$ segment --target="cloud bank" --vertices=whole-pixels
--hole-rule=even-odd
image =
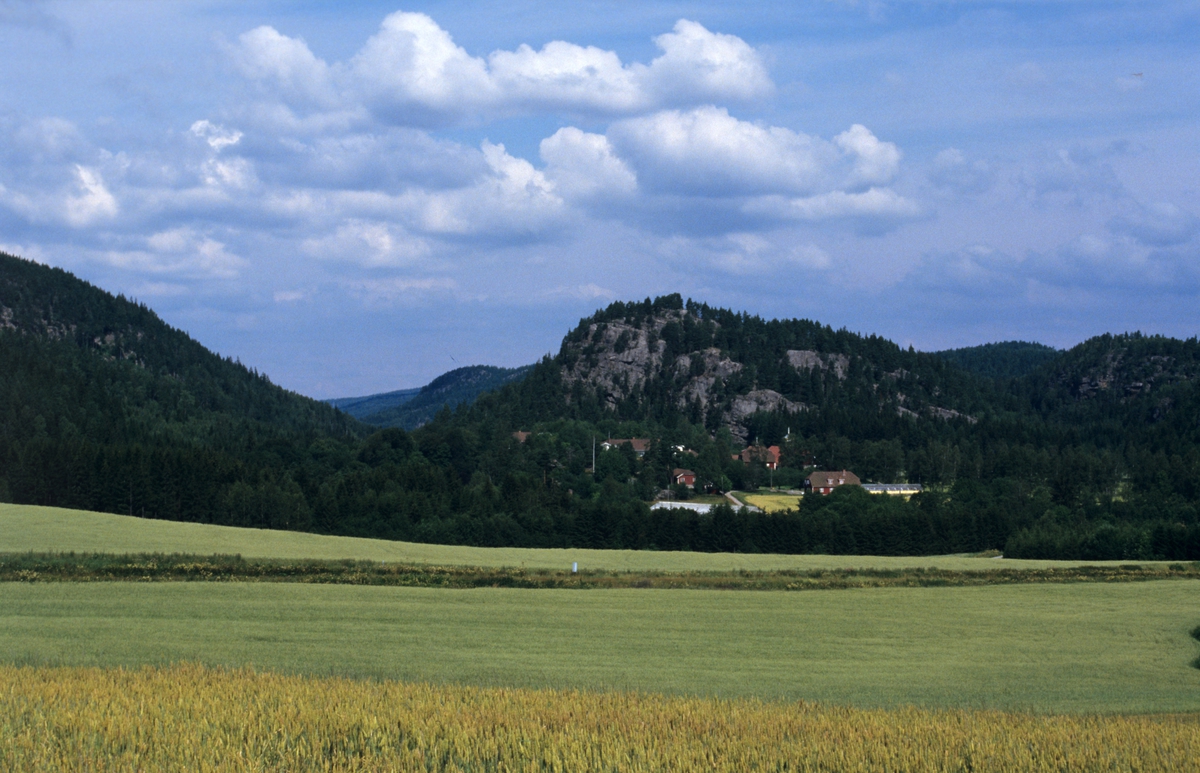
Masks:
[[[987,35],[964,55],[954,36],[991,28],[975,8],[937,7],[952,23],[926,31],[868,18],[866,37],[825,38],[822,26],[802,29],[793,9],[747,10],[758,22],[739,25],[739,15],[706,11],[703,22],[650,11],[614,32],[601,19],[573,24],[593,38],[571,41],[496,19],[502,30],[463,27],[463,16],[398,12],[364,21],[351,38],[323,34],[319,25],[340,20],[259,19],[207,37],[175,29],[171,42],[194,38],[200,54],[151,58],[153,31],[127,22],[125,43],[142,53],[109,52],[113,61],[137,61],[117,76],[46,77],[42,90],[73,89],[71,106],[23,99],[21,109],[0,107],[0,234],[12,249],[191,313],[196,324],[248,331],[295,314],[346,322],[355,335],[389,309],[411,309],[417,329],[442,313],[441,331],[460,328],[474,304],[506,310],[560,306],[583,311],[608,300],[680,291],[725,305],[787,315],[802,314],[872,332],[883,310],[942,335],[970,318],[1022,308],[1029,319],[1069,320],[1066,310],[1109,308],[1200,294],[1200,213],[1192,195],[1194,130],[1139,139],[1134,131],[1079,132],[1101,108],[1145,117],[1167,81],[1188,92],[1188,68],[1166,75],[1141,62],[1086,76],[1034,47],[1005,52]],[[116,29],[91,32],[78,6],[61,6],[62,30],[89,43],[74,55],[82,61]],[[94,109],[79,82],[116,93],[125,111]],[[30,72],[8,65],[14,85],[61,60],[14,55]],[[162,91],[168,60],[189,62],[173,102]],[[878,61],[846,41],[868,39],[880,45]],[[862,18],[852,9],[828,3],[823,14]],[[0,30],[28,32],[35,19],[23,17]],[[160,5],[163,19],[182,9]],[[31,46],[28,35],[4,40]]]
[[[266,25],[242,34],[229,52],[242,74],[296,112],[365,115],[394,125],[441,125],[520,114],[562,112],[603,116],[628,115],[679,103],[749,101],[769,95],[774,86],[758,53],[738,37],[711,32],[694,21],[679,20],[673,31],[654,38],[662,54],[649,63],[622,63],[616,52],[560,41],[547,42],[539,51],[523,44],[513,51],[496,50],[486,57],[472,56],[428,15],[398,11],[386,17],[377,33],[348,61],[329,64],[312,53],[303,39],[288,37]]]

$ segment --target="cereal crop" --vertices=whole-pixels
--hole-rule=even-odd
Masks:
[[[18,771],[691,771],[1183,771],[1200,769],[1200,715],[1043,715],[982,710],[860,709],[801,703],[656,695],[644,693],[491,688],[310,677],[177,665],[136,669],[0,667],[0,769]]]

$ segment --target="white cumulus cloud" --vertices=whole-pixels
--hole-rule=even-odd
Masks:
[[[244,134],[240,131],[227,129],[222,126],[214,124],[207,120],[198,120],[191,125],[190,132],[194,135],[202,139],[215,151],[220,151],[227,147],[238,144]]]
[[[706,106],[686,111],[672,110],[617,122],[607,132],[617,151],[629,161],[642,185],[656,191],[707,196],[728,196],[778,194],[811,195],[831,190],[852,189],[889,182],[898,171],[900,152],[893,143],[881,142],[866,128],[858,124],[829,141],[782,127],[766,126],[737,119],[724,108]]]
[[[114,218],[119,210],[117,200],[106,187],[98,171],[77,164],[75,168],[78,179],[78,195],[67,196],[64,207],[65,217],[69,225],[76,227],[87,226],[99,220]]]
[[[584,199],[598,197],[625,197],[637,190],[637,177],[615,153],[606,136],[582,131],[574,127],[565,127],[540,143],[540,155],[547,166],[545,174],[561,195],[576,199]]]
[[[289,37],[266,25],[242,34],[229,53],[243,76],[257,83],[297,110],[353,114],[364,105],[379,119],[396,125],[427,126],[475,118],[548,111],[613,115],[643,112],[663,106],[718,101],[746,101],[770,94],[774,87],[758,52],[737,36],[711,32],[696,21],[679,20],[672,31],[653,39],[663,53],[649,63],[623,63],[614,51],[553,40],[537,51],[525,43],[514,50],[497,50],[485,57],[471,55],[428,15],[410,12],[395,12],[386,17],[377,31],[349,61],[329,64],[312,53],[303,39]]]
[[[235,64],[244,76],[250,79],[274,86],[287,99],[305,106],[330,107],[338,103],[339,97],[333,82],[333,74],[328,64],[314,55],[303,39],[286,37],[270,26],[262,26],[241,35],[236,46],[229,46],[229,52]]]
[[[356,219],[351,219],[339,225],[334,234],[305,240],[303,247],[306,252],[318,258],[343,260],[369,267],[382,267],[407,265],[427,255],[431,249],[427,241],[414,237],[393,224]]]
[[[681,101],[696,102],[752,99],[770,94],[774,86],[757,52],[743,40],[733,35],[713,33],[698,23],[680,19],[672,32],[658,36],[654,41],[665,53],[650,64],[650,79],[663,102],[677,104]]]
[[[414,230],[443,235],[480,235],[511,236],[537,233],[553,225],[563,212],[564,202],[556,192],[554,184],[528,161],[509,155],[503,145],[484,142],[481,147],[489,171],[471,186],[443,191],[414,191],[399,198],[411,220]]]
[[[921,214],[921,209],[916,203],[890,189],[882,188],[872,188],[862,192],[833,191],[812,196],[795,198],[765,197],[747,202],[746,211],[761,214],[771,214],[786,220],[815,221],[841,218],[904,219],[916,217]]]
[[[892,180],[898,171],[901,153],[895,144],[878,140],[866,127],[860,124],[855,124],[849,129],[834,137],[833,142],[848,156],[853,159],[853,171],[848,181],[849,186],[886,184]]]
[[[107,251],[102,256],[102,260],[110,265],[133,272],[163,275],[172,275],[181,279],[235,279],[248,264],[243,258],[228,251],[225,244],[187,227],[181,227],[155,233],[145,239],[145,249]]]

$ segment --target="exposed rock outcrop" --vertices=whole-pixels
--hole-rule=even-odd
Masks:
[[[728,411],[725,415],[725,422],[735,436],[745,443],[748,437],[748,432],[744,424],[745,420],[755,413],[781,411],[793,413],[809,409],[806,405],[789,400],[775,390],[753,390],[746,394],[734,398]]]
[[[1115,391],[1124,399],[1138,397],[1166,384],[1193,380],[1200,377],[1200,373],[1193,363],[1179,363],[1171,355],[1130,356],[1125,348],[1115,348],[1104,354],[1100,361],[1082,372],[1071,375],[1063,374],[1058,377],[1058,382],[1069,387],[1077,399],[1084,400]]]
[[[687,309],[661,309],[649,314],[599,317],[573,332],[563,344],[561,375],[570,400],[579,389],[592,393],[610,409],[664,398],[695,421],[722,425],[743,442],[748,439],[750,418],[758,413],[796,413],[813,409],[799,398],[811,385],[805,380],[801,388],[792,374],[781,381],[778,373],[790,366],[798,375],[819,372],[832,378],[813,388],[837,401],[862,400],[865,394],[874,395],[876,410],[893,410],[918,420],[964,420],[974,423],[975,418],[950,408],[929,405],[939,394],[936,386],[926,391],[917,404],[894,391],[898,383],[919,379],[906,368],[892,365],[886,370],[863,361],[861,374],[852,355],[809,348],[755,353],[754,357],[780,358],[769,365],[759,358],[756,364],[738,361],[730,352],[712,345],[721,340],[719,323]],[[781,393],[781,384],[791,384],[796,393]],[[760,371],[767,380],[763,387],[758,386]],[[922,390],[922,385],[914,381],[914,389]],[[857,375],[851,378],[852,363]]]
[[[719,349],[711,348],[687,355],[682,355],[676,358],[674,371],[677,378],[687,378],[687,384],[681,391],[680,408],[697,400],[705,411],[709,406],[712,389],[719,379],[723,381],[743,370],[743,365],[723,356]]]
[[[973,425],[979,420],[975,417],[955,410],[934,405],[926,406],[921,413],[906,407],[907,397],[903,392],[896,395],[898,403],[896,407],[897,414],[901,416],[916,419],[926,416],[947,421],[962,419]]]
[[[610,407],[615,407],[619,401],[629,396],[631,392],[644,384],[647,378],[661,368],[665,343],[656,336],[670,319],[665,315],[639,327],[621,322],[594,323],[589,326],[584,344],[580,345],[574,364],[563,371],[563,381],[569,386],[581,380],[596,389]],[[652,331],[655,340],[651,342]]]
[[[826,370],[831,368],[839,380],[845,380],[849,364],[849,357],[844,354],[823,354],[810,350],[788,350],[786,354],[788,362],[797,370],[808,371],[815,369]]]
[[[927,409],[930,416],[948,421],[961,418],[972,424],[976,423],[978,420],[974,417],[955,410],[936,406],[931,406]]]

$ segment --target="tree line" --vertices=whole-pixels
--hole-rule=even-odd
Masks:
[[[1016,378],[977,374],[943,359],[803,320],[769,321],[682,301],[678,296],[610,306],[569,333],[560,353],[533,366],[524,378],[412,430],[374,430],[327,406],[281,389],[239,363],[211,354],[137,304],[107,295],[57,270],[0,262],[0,303],[9,322],[0,329],[0,500],[177,520],[454,544],[678,550],[911,554],[994,551],[1031,558],[1200,560],[1200,404],[1195,387],[1197,342],[1137,336],[1102,337],[1035,367],[978,365],[1024,372]],[[673,357],[715,346],[745,365],[737,379],[713,387],[715,405],[750,386],[775,389],[811,408],[797,413],[759,413],[746,422],[753,441],[782,448],[782,467],[774,471],[732,458],[743,445],[709,412],[679,401],[684,377],[665,367],[614,409],[584,384],[564,385],[562,366],[585,349],[590,324],[642,321],[667,312],[674,317],[659,333]],[[868,482],[922,482],[925,492],[906,501],[845,488],[828,497],[805,496],[788,512],[650,510],[646,502],[666,488],[675,467],[693,469],[701,487],[719,490],[798,486],[810,468],[851,469]],[[845,377],[826,369],[802,373],[779,365],[789,348],[848,355]],[[943,420],[894,410],[900,393],[911,410],[935,403],[970,415]],[[607,437],[651,437],[650,450],[640,458],[628,445],[603,452],[597,445]]]

